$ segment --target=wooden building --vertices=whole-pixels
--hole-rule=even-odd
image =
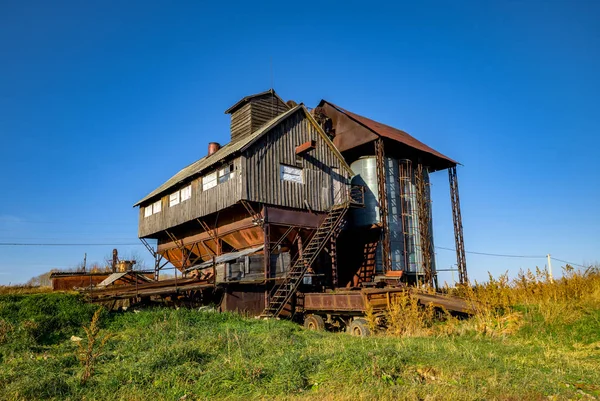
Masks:
[[[184,168],[133,206],[139,207],[139,236],[156,257],[156,272],[169,262],[185,275],[201,277],[212,285],[211,294],[219,293],[221,309],[245,311],[271,317],[294,311],[297,294],[333,290],[341,287],[362,288],[390,281],[437,286],[429,190],[429,174],[445,168],[449,171],[460,282],[467,282],[455,162],[404,132],[350,112],[324,100],[310,113],[302,104],[286,103],[272,90],[245,97],[225,111],[231,115],[231,141],[225,145],[210,143],[205,157]],[[149,246],[145,239],[157,239],[156,250]]]
[[[139,209],[139,237],[157,239],[157,258],[170,262],[182,272],[197,271],[210,265],[212,269],[218,265],[230,269],[234,259],[239,273],[221,271],[216,274],[217,282],[228,282],[227,292],[234,292],[231,298],[226,295],[225,304],[230,309],[240,309],[234,300],[243,293],[247,303],[259,305],[264,308],[265,288],[274,280],[285,275],[292,256],[302,251],[302,243],[307,241],[324,220],[332,207],[347,200],[351,175],[351,170],[329,138],[303,105],[289,106],[271,90],[256,95],[245,97],[226,111],[231,117],[231,142],[221,147],[211,142],[207,156],[184,168],[155,190],[135,204]],[[236,292],[234,284],[248,284]],[[323,263],[323,269],[331,269],[330,263]]]

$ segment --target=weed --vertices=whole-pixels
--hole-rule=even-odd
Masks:
[[[399,292],[394,298],[386,315],[387,333],[391,335],[402,336],[419,336],[428,335],[432,333],[431,329],[435,320],[435,308],[430,304],[424,307],[420,304],[417,298],[413,296],[408,292]]]
[[[98,324],[102,308],[98,308],[94,314],[88,327],[83,327],[86,334],[87,344],[85,346],[81,340],[77,344],[78,346],[77,355],[83,369],[80,380],[83,385],[91,378],[94,373],[97,360],[103,353],[103,349],[107,342],[111,336],[111,334],[107,334],[100,338],[99,337],[99,333],[100,329]]]

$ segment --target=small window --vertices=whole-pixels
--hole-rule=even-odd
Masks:
[[[303,183],[303,178],[302,169],[297,167],[281,164],[280,167],[280,179],[284,181],[288,181],[300,183]]]
[[[154,214],[159,213],[161,210],[161,200],[159,200],[149,205],[144,208],[144,217],[149,217]]]
[[[191,198],[191,185],[189,185],[181,189],[180,194],[180,198],[181,202],[182,202]]]
[[[213,173],[207,175],[202,178],[202,190],[205,191],[217,185],[217,172],[213,172]]]
[[[161,212],[161,207],[162,203],[161,200],[157,200],[159,201],[154,202],[152,206],[153,212],[154,214],[157,213]]]
[[[234,173],[235,175],[233,164],[231,164],[218,171],[218,183],[220,184],[234,178]]]
[[[169,206],[172,207],[180,203],[180,195],[179,191],[174,192],[176,193],[172,193],[169,197]]]

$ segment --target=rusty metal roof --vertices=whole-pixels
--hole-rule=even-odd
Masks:
[[[352,120],[368,129],[375,134],[401,143],[415,149],[429,154],[455,165],[459,163],[444,155],[418,140],[409,134],[403,131],[351,112],[323,99],[318,105],[322,107],[325,103],[344,114]]]

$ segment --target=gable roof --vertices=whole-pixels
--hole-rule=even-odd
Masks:
[[[344,109],[330,102],[323,99],[319,104],[322,108],[323,104],[327,104],[336,110],[344,114],[352,120],[368,129],[376,135],[390,139],[399,142],[412,148],[429,154],[455,165],[459,163],[444,155],[418,140],[409,134],[401,130],[395,128],[375,121]]]
[[[230,142],[211,155],[205,157],[189,165],[181,170],[160,186],[132,206],[135,207],[145,202],[162,194],[174,186],[187,180],[192,177],[201,173],[217,163],[238,152],[245,150],[261,137],[284,120],[296,113],[297,111],[302,110],[309,121],[316,127],[317,131],[326,142],[328,146],[341,161],[343,166],[350,172],[352,171],[341,154],[302,103],[271,120],[261,128],[246,137],[234,142]]]
[[[255,94],[247,96],[243,98],[237,102],[232,106],[225,111],[225,114],[229,114],[232,113],[250,100],[255,98],[264,96],[269,95],[271,95],[275,97],[281,101],[284,105],[287,105],[285,101],[278,96],[274,90],[275,89],[269,89],[269,90]]]

